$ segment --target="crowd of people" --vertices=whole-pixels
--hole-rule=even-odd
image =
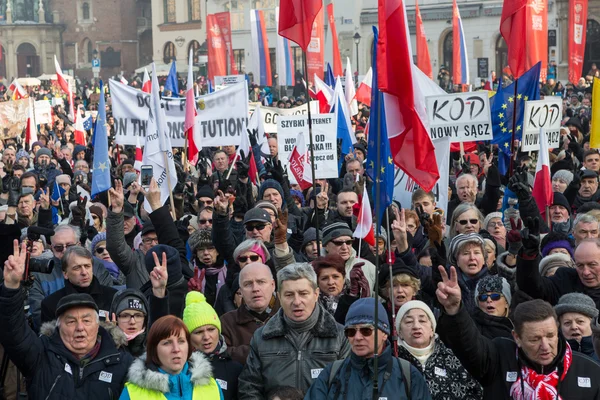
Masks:
[[[531,193],[536,165],[528,153],[514,152],[514,169],[504,176],[498,171],[495,147],[481,142],[472,153],[452,153],[448,204],[439,204],[435,194],[416,188],[408,205],[393,201],[373,240],[354,238],[362,196],[373,196],[374,182],[366,175],[368,107],[362,103],[352,120],[356,142],[352,154],[338,154],[341,162],[339,178],[315,180],[314,186],[304,190],[292,183],[278,156],[277,134],[268,134],[269,153],[262,153],[256,131],[248,131],[260,177],[255,185],[249,177],[250,159],[237,155],[236,146],[202,149],[196,163],[182,162],[182,153],[174,149],[178,182],[170,200],[163,204],[156,179],[143,187],[134,163],[135,149],[115,144],[110,101],[106,103],[112,188],[91,198],[93,151],[88,130],[88,146],[75,144],[72,123],[62,105],[55,106],[52,123],[38,126],[38,142],[26,143],[25,134],[0,140],[0,259],[3,270],[0,288],[0,390],[5,399],[311,399],[600,399],[600,203],[600,152],[590,148],[591,87],[584,81],[561,88],[549,79],[542,93],[564,97],[560,147],[550,151],[554,200],[548,211],[539,210]],[[284,108],[304,103],[303,93],[273,99],[273,92],[253,86],[248,97]],[[89,85],[76,98],[77,110],[97,110],[97,97],[111,95]],[[50,98],[57,91],[39,87],[27,89],[34,98]]]

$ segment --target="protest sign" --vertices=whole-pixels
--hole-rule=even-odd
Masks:
[[[245,81],[245,76],[243,75],[229,75],[225,76],[215,76],[214,81],[215,86],[230,86],[236,84],[241,83]]]
[[[438,207],[442,209],[447,214],[449,173],[450,139],[448,136],[434,141],[435,151],[440,177],[432,190]],[[407,209],[411,209],[411,201],[413,192],[420,187],[406,173],[396,167],[394,179],[394,190],[393,199],[399,201],[402,207]],[[442,219],[445,221],[445,217]]]
[[[492,140],[492,132],[491,115],[488,94],[485,90],[479,92],[457,93],[449,95],[439,95],[426,97],[426,105],[429,124],[430,136],[433,141],[446,137],[450,137],[452,142],[463,142]]]
[[[522,151],[539,151],[539,136],[540,128],[544,128],[548,139],[548,148],[555,148],[559,146],[562,111],[562,99],[558,98],[545,98],[544,100],[526,101],[525,106],[523,124],[522,147]]]
[[[52,124],[52,117],[51,104],[49,100],[36,100],[35,103],[35,123],[39,125],[40,124]]]
[[[336,123],[334,114],[314,114],[312,117],[312,123],[313,143],[315,166],[315,175],[316,179],[338,178],[338,169],[336,131]],[[294,148],[299,133],[303,132],[310,150],[308,119],[306,116],[281,116],[278,120],[278,158],[282,163],[282,165],[287,166],[289,156]]]
[[[29,104],[29,98],[19,100],[4,102],[0,102],[0,139],[13,138],[21,134],[27,123]]]
[[[221,91],[209,94],[196,98],[197,108],[197,115],[195,121],[195,141],[198,146],[208,146],[239,145],[242,131],[245,134],[248,116],[248,97],[245,80],[244,82],[230,86]],[[111,80],[110,85],[113,104],[113,115],[115,119],[115,142],[124,145],[136,145],[138,137],[145,138],[148,127],[150,95],[115,81]],[[161,102],[164,108],[168,135],[173,147],[184,147],[185,143],[184,125],[185,117],[185,98],[163,98]]]
[[[253,114],[256,108],[260,107],[263,120],[264,129],[266,133],[278,133],[278,125],[277,120],[279,116],[287,116],[304,115],[308,113],[308,105],[306,104],[288,109],[282,108],[267,107],[263,106],[259,103],[252,103],[249,107],[250,114]],[[312,100],[310,104],[311,108],[311,114],[318,114],[318,102]]]

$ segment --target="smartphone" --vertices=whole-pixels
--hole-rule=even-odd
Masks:
[[[153,166],[151,165],[142,165],[141,168],[141,186],[145,188],[149,187],[150,184],[153,176]]]
[[[34,193],[34,189],[30,187],[22,187],[21,190],[21,195],[33,194]]]

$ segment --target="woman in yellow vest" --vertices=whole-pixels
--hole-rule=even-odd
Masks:
[[[147,353],[134,361],[129,370],[125,388],[121,394],[120,400],[222,400],[223,396],[221,390],[212,375],[212,369],[209,360],[199,352],[193,352],[190,343],[190,333],[182,320],[172,315],[167,315],[154,322],[147,337]]]

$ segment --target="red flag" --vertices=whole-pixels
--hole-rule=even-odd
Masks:
[[[138,135],[136,138],[135,160],[134,164],[134,168],[138,173],[141,172],[141,167],[143,164],[143,153],[142,148],[140,142],[140,138]]]
[[[75,128],[74,139],[76,144],[80,145],[87,146],[85,129],[83,125],[83,119],[84,119],[81,115],[79,109],[78,110],[75,116]]]
[[[283,36],[296,43],[306,52],[311,40],[311,33],[313,26],[313,22],[322,9],[322,0],[280,0],[280,11],[278,32],[280,36]]]
[[[304,190],[312,186],[312,182],[304,179],[306,168],[308,164],[306,163],[308,156],[303,132],[300,132],[297,137],[296,143],[288,159],[289,163],[288,164],[289,169],[298,183],[302,190]]]
[[[544,212],[546,208],[552,205],[553,201],[553,192],[550,171],[549,153],[547,137],[544,129],[540,129],[539,139],[540,147],[532,193],[532,194],[540,211],[545,220],[546,213]]]
[[[315,93],[314,99],[318,100],[319,104],[319,112],[322,114],[329,113],[333,104],[333,89],[331,88],[323,81],[316,75],[314,75],[314,79]]]
[[[338,41],[337,30],[335,22],[334,9],[333,3],[327,4],[327,11],[328,19],[332,36],[333,54],[333,72],[335,77],[341,76],[343,75],[343,71],[341,58]]]
[[[372,246],[375,246],[375,238],[374,233],[372,212],[369,198],[365,189],[361,204],[359,212],[357,218],[357,223],[356,228],[353,234],[353,237],[362,239],[366,242]],[[365,188],[366,190],[366,183]]]
[[[214,83],[214,76],[223,76],[227,75],[227,69],[226,46],[219,24],[215,15],[209,14],[207,17],[207,22],[206,26],[207,32],[208,60],[208,76],[210,81]]]
[[[231,23],[230,12],[223,12],[214,14],[217,22],[219,25],[224,40],[226,45],[226,48],[229,54],[230,74],[234,75],[238,75],[238,72],[232,48]]]
[[[433,74],[430,57],[426,36],[417,0],[415,2],[416,24],[416,37],[417,59],[417,66],[431,79],[433,79]]]
[[[588,4],[588,0],[569,0],[569,18],[568,22],[569,28],[569,66],[568,73],[570,82],[577,82],[582,75],[584,57],[586,40],[586,31]]]
[[[73,119],[75,118],[73,96],[69,85],[67,81],[62,72],[62,70],[55,54],[54,59],[57,78],[57,81],[62,91],[68,94],[69,108],[69,116]]]
[[[372,81],[372,68],[370,68],[360,84],[356,92],[355,98],[358,101],[365,104],[370,107],[371,105]]]
[[[34,100],[29,97],[28,119],[27,117],[26,134],[25,141],[31,148],[31,144],[38,140],[37,131],[37,127],[34,122],[33,108],[32,103]]]
[[[145,67],[144,71],[143,82],[141,90],[146,93],[151,93],[151,80],[148,73],[147,69]]]
[[[306,52],[306,59],[308,70],[308,78],[316,75],[323,79],[324,77],[324,27],[323,10],[319,11],[312,25],[311,36],[311,41]]]
[[[258,170],[253,153],[249,140],[247,133],[242,133],[241,137],[241,141],[233,162],[235,166],[235,164],[237,157],[241,156],[241,152],[243,151],[246,158],[250,155],[249,160],[249,169],[248,174],[249,178],[252,183],[257,184],[258,182]]]
[[[405,172],[426,191],[430,191],[439,178],[439,173],[435,153],[435,149],[422,119],[425,118],[424,100],[419,91],[415,91],[413,86],[412,55],[410,49],[410,38],[404,2],[400,0],[379,0],[379,21],[380,33],[378,49],[378,80],[380,89],[386,93],[384,99],[386,106],[386,121],[391,150],[395,164]]]
[[[19,83],[15,78],[9,87],[7,91],[12,93],[12,97],[11,95],[12,100],[17,100],[25,98],[27,96],[27,92],[25,90]]]

